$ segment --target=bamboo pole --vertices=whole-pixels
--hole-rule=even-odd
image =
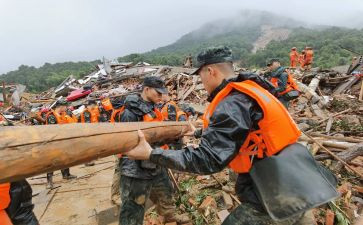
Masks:
[[[182,133],[188,126],[188,122],[159,122],[145,123],[142,122],[138,123],[122,123],[74,124],[56,125],[3,127],[0,131],[0,183],[13,181],[40,174],[73,166],[107,156],[125,152],[135,147],[138,143],[138,137],[137,130],[143,130],[147,141],[151,143],[167,143],[181,137]]]

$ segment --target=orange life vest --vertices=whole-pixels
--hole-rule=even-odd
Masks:
[[[94,107],[88,107],[82,112],[80,116],[81,116],[81,123],[98,123],[99,121],[100,112],[98,107],[96,106]],[[88,115],[88,116],[86,115],[87,113]]]
[[[107,99],[103,99],[101,102],[101,104],[106,111],[110,111],[113,110],[113,107],[111,102],[109,98],[105,98]]]
[[[53,115],[56,119],[57,124],[63,124],[67,123],[67,122],[64,117],[65,116],[60,115],[62,114],[57,113],[53,110],[49,111],[51,112],[48,112],[45,119],[46,119],[46,123],[48,126],[48,120],[49,116]]]
[[[298,59],[298,55],[299,55],[297,51],[295,50],[296,51],[291,51],[289,55],[290,56],[290,60],[292,61],[296,61]]]
[[[287,146],[296,142],[301,133],[286,109],[273,95],[253,81],[245,81],[241,82],[230,82],[225,88],[219,92],[208,107],[203,117],[203,126],[205,130],[208,127],[210,118],[217,106],[232,90],[236,90],[249,96],[255,100],[261,108],[263,112],[263,118],[258,123],[259,130],[251,131],[242,145],[238,155],[230,162],[229,167],[237,173],[247,173],[250,171],[252,164],[250,156],[257,155],[258,158],[262,158],[265,156],[271,156],[279,152]]]
[[[110,120],[111,123],[117,122],[116,121],[117,118],[117,121],[121,121],[120,120],[121,115],[125,108],[123,105],[122,107],[118,109],[114,109],[112,112]]]
[[[4,184],[0,184],[0,224],[3,225],[12,225],[12,223],[5,210],[9,205],[11,201],[9,191],[10,193],[10,183],[2,183]]]
[[[183,116],[184,116],[186,120],[188,120],[188,116],[187,113],[183,112],[185,111],[180,110],[178,112],[177,110],[177,115],[176,120],[179,121],[180,121],[180,117]]]
[[[176,103],[174,101],[170,101],[166,103],[165,103],[161,110],[161,112],[163,116],[164,120],[168,120],[169,117],[168,110],[169,105],[171,105],[175,108],[176,112],[178,111],[178,107]]]
[[[293,78],[293,75],[287,71],[286,71],[288,75],[288,81],[287,79],[286,89],[278,94],[280,95],[280,96],[285,94],[293,90],[299,91],[298,85],[296,83]],[[274,77],[272,77],[270,81],[274,86],[274,87],[278,87],[278,78]]]
[[[188,116],[188,115],[178,107],[178,106],[174,101],[170,101],[166,103],[164,103],[166,104],[162,107],[161,112],[164,119],[164,120],[168,120],[169,116],[168,108],[170,104],[171,105],[175,108],[176,112],[176,121],[179,121],[179,119],[181,116],[185,116],[187,120]]]
[[[57,113],[53,110],[48,113],[47,114],[45,120],[46,118],[46,124],[48,124],[48,117],[53,114],[56,119],[57,124],[64,124],[71,123],[75,123],[77,122],[77,118],[74,115],[72,116],[67,115],[65,112],[61,113],[62,114]]]

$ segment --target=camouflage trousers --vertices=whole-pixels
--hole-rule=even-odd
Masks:
[[[120,174],[119,159],[116,155],[115,158],[116,158],[114,172],[112,181],[111,192],[111,199],[112,203],[116,205],[120,205],[121,200],[120,199]]]
[[[239,206],[223,221],[222,225],[313,225],[315,224],[313,215],[311,210],[302,215],[293,217],[283,221],[277,222],[271,219],[267,212],[263,212],[258,210],[252,205],[248,203],[243,203]]]
[[[160,174],[149,180],[129,177],[121,175],[120,183],[121,203],[119,219],[119,225],[142,225],[144,217],[146,201],[149,197],[152,202],[156,204],[156,209],[159,215],[164,216],[166,222],[173,221],[175,220],[176,209],[174,195],[173,197],[174,192],[171,181],[165,169]]]

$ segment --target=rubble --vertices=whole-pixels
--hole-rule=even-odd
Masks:
[[[361,179],[357,178],[363,171],[363,150],[361,146],[363,142],[363,108],[362,104],[363,86],[362,76],[352,75],[333,70],[325,70],[313,69],[305,72],[297,70],[292,71],[300,89],[302,95],[291,103],[289,111],[301,130],[311,137],[304,135],[300,138],[300,142],[306,145],[317,159],[334,172],[339,179],[339,185],[343,191],[342,198],[333,203],[314,210],[317,224],[333,224],[336,219],[353,222],[363,209],[363,191]],[[192,106],[199,114],[203,113],[207,104],[207,93],[204,89],[199,77],[191,75],[193,68],[185,67],[156,66],[143,62],[133,65],[127,62],[123,63],[104,59],[102,64],[98,65],[93,72],[79,80],[74,79],[71,75],[58,86],[39,94],[31,94],[25,93],[19,94],[19,103],[14,105],[11,101],[11,94],[15,88],[16,84],[6,84],[5,93],[0,99],[4,104],[0,109],[5,120],[16,125],[31,125],[31,114],[42,108],[51,108],[58,99],[76,95],[71,92],[82,93],[75,98],[69,98],[74,108],[73,114],[78,115],[80,110],[87,105],[88,100],[95,100],[100,101],[108,97],[113,103],[123,99],[125,95],[138,92],[142,89],[140,84],[145,76],[160,76],[165,80],[171,99],[181,106],[185,104]],[[192,224],[220,224],[231,211],[241,204],[235,195],[233,186],[236,180],[230,179],[233,175],[226,169],[214,175],[200,176],[189,174],[172,172],[179,187],[177,206],[180,213],[188,213],[193,220]],[[163,219],[156,215],[155,210],[149,209],[145,216],[146,224],[162,224]],[[190,139],[188,144],[198,144],[197,140]],[[325,149],[331,152],[334,156],[328,153]]]

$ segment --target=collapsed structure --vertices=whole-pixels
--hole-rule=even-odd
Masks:
[[[328,220],[331,215],[338,214],[349,221],[353,221],[356,216],[362,212],[363,204],[363,190],[359,179],[354,179],[355,176],[363,173],[363,106],[362,102],[363,94],[362,74],[351,74],[356,68],[334,68],[330,70],[313,69],[307,72],[293,71],[294,77],[298,82],[301,96],[292,102],[289,111],[303,133],[299,141],[308,146],[315,158],[331,168],[340,178],[340,190],[343,198],[329,207],[319,209],[327,215],[323,216],[319,212],[315,213],[318,222],[323,223]],[[44,108],[51,109],[59,99],[64,98],[71,102],[74,114],[79,117],[80,112],[87,106],[89,100],[96,100],[100,104],[102,100],[109,99],[115,107],[127,94],[139,92],[142,79],[146,76],[161,76],[166,82],[170,97],[181,106],[186,104],[191,106],[202,115],[207,104],[207,93],[203,88],[199,77],[190,75],[193,70],[189,68],[162,66],[154,66],[144,62],[134,65],[130,63],[122,63],[104,60],[103,64],[98,65],[96,70],[82,79],[77,80],[71,75],[59,85],[45,92],[36,95],[18,92],[19,100],[10,105],[5,104],[2,111],[3,121],[17,125],[29,125],[37,122],[32,119],[32,113],[40,111]],[[200,218],[206,223],[217,223],[228,215],[228,211],[240,204],[234,193],[232,186],[234,181],[233,176],[228,170],[224,171],[215,175],[205,176],[198,176],[179,174],[176,177],[178,189],[183,197],[179,207],[181,211],[193,213],[195,219]],[[236,69],[237,74],[245,69]],[[264,71],[253,71],[262,75]],[[194,215],[194,211],[198,211],[199,217]]]

